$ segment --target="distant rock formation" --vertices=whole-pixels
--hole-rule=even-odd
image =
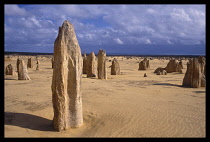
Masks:
[[[20,60],[18,57],[16,64],[17,68],[17,73],[19,69],[19,64]]]
[[[181,63],[178,63],[175,59],[171,59],[165,68],[165,71],[166,69],[167,73],[178,72],[182,73],[181,69],[184,67],[179,64]]]
[[[96,77],[97,72],[96,71],[96,60],[95,62],[96,58],[94,52],[92,52],[88,55],[87,60],[87,75],[88,79],[90,77]]]
[[[165,75],[167,75],[167,71],[166,70],[162,70],[162,74]]]
[[[81,88],[82,71],[83,63],[80,47],[77,40],[73,25],[67,21],[63,22],[62,27],[59,27],[59,32],[57,37],[54,43],[54,61],[52,82],[52,87],[51,85],[52,93],[52,98],[54,114],[53,121],[53,126],[55,130],[60,131],[65,130],[71,127],[80,127],[83,123],[82,101]]]
[[[162,73],[163,72],[159,71],[155,74],[158,75],[162,75]]]
[[[139,63],[139,69],[137,70],[146,70],[150,68],[149,61],[147,58],[143,58],[145,59],[143,60]]]
[[[33,68],[33,62],[32,58],[29,58],[27,64],[27,68]]]
[[[40,64],[40,62],[37,58],[37,65],[36,70],[40,70],[40,66],[39,68]]]
[[[120,66],[118,61],[115,57],[112,62],[111,69],[111,75],[120,75]]]
[[[31,80],[28,74],[28,71],[26,66],[23,60],[18,59],[17,63],[18,75],[18,80]]]
[[[165,68],[159,67],[153,72],[156,73],[159,71],[162,72],[164,69],[165,71]]]
[[[183,65],[181,60],[179,63],[180,68],[183,69]]]
[[[187,64],[187,70],[184,77],[182,85],[184,86],[188,86],[194,88],[205,87],[206,85],[206,80],[205,76],[202,72],[201,70],[201,66],[200,63],[199,63],[197,58],[193,58],[195,59],[190,59],[188,63]]]
[[[87,74],[87,57],[85,52],[84,51],[83,64],[83,74]]]
[[[10,64],[6,67],[5,72],[5,74],[8,75],[14,75],[12,76],[16,75],[16,73],[12,65]]]
[[[101,79],[107,79],[106,66],[106,54],[105,50],[101,50],[101,48],[98,53],[98,68],[97,66],[98,74],[98,78]]]

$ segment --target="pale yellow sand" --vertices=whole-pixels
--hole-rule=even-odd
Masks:
[[[206,109],[205,105],[206,101],[206,92],[205,88],[185,88],[181,86],[184,74],[177,73],[170,73],[167,75],[157,75],[152,72],[158,67],[165,67],[169,60],[150,60],[150,69],[145,71],[138,71],[138,64],[135,58],[122,61],[122,57],[118,57],[121,69],[122,75],[115,76],[110,74],[110,69],[111,62],[107,61],[107,68],[108,80],[99,80],[95,78],[86,78],[86,75],[83,75],[82,84],[83,107],[84,117],[84,123],[81,127],[62,132],[58,132],[54,131],[51,125],[53,113],[51,98],[51,85],[52,77],[51,60],[47,58],[40,59],[40,66],[41,70],[38,71],[34,69],[29,69],[29,75],[32,80],[26,81],[17,80],[17,76],[13,76],[5,75],[5,117],[5,137],[206,137]],[[5,61],[5,66],[11,63],[16,69],[16,58],[12,58],[12,61]],[[183,61],[184,69],[184,73],[186,72],[186,65],[187,61]],[[148,77],[143,77],[144,73],[147,73]],[[28,59],[24,58],[26,64]],[[109,57],[109,61],[114,58]]]

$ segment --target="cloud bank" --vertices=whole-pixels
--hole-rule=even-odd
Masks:
[[[58,27],[61,26],[64,20],[68,20],[74,25],[78,40],[81,45],[94,46],[101,45],[106,46],[123,45],[128,47],[134,45],[140,45],[144,44],[155,45],[193,45],[204,44],[206,43],[205,39],[206,31],[205,33],[206,22],[205,5],[5,5],[5,20],[4,24],[5,38],[5,50],[28,50],[33,49],[45,51],[53,51],[54,42],[58,32]]]

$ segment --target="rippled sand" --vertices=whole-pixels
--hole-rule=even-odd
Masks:
[[[186,65],[187,61],[183,61],[183,74],[179,73],[168,73],[168,75],[157,75],[152,72],[158,67],[165,67],[169,60],[157,60],[159,59],[150,60],[150,69],[145,71],[138,71],[138,58],[129,59],[117,57],[120,64],[122,75],[110,75],[111,68],[109,67],[113,58],[109,57],[107,64],[107,68],[108,80],[101,80],[94,78],[87,78],[83,74],[82,85],[84,125],[78,128],[74,128],[61,132],[55,132],[51,125],[53,114],[51,98],[51,85],[52,77],[51,60],[47,58],[40,59],[40,66],[41,70],[35,70],[36,67],[29,69],[29,75],[32,80],[26,81],[17,80],[17,76],[13,76],[5,75],[5,117],[5,137],[206,137],[206,109],[205,105],[206,101],[206,88],[186,88],[181,86],[186,70]],[[6,60],[4,65],[12,64],[16,69],[16,57],[11,60]],[[27,58],[23,59],[27,64]],[[143,77],[144,73],[149,77]]]

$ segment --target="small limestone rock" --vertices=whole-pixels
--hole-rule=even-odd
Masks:
[[[166,70],[162,70],[162,74],[164,75],[168,75],[167,74]]]
[[[6,69],[5,74],[8,75],[14,75],[12,76],[16,75],[16,73],[12,65],[10,64],[6,67],[5,71]]]
[[[148,74],[144,73],[144,77],[147,77],[147,75]]]
[[[153,72],[156,73],[159,71],[162,72],[164,69],[165,71],[165,68],[159,67]]]
[[[101,48],[98,53],[98,68],[97,66],[98,74],[98,79],[107,79],[106,66],[106,54],[105,50],[101,50]]]
[[[159,71],[155,74],[157,75],[161,75],[162,74],[161,71]]]
[[[150,68],[149,61],[147,58],[143,58],[145,59],[139,63],[139,69],[137,70],[146,70]]]
[[[118,61],[115,57],[112,62],[111,69],[111,75],[120,75],[120,66]]]

